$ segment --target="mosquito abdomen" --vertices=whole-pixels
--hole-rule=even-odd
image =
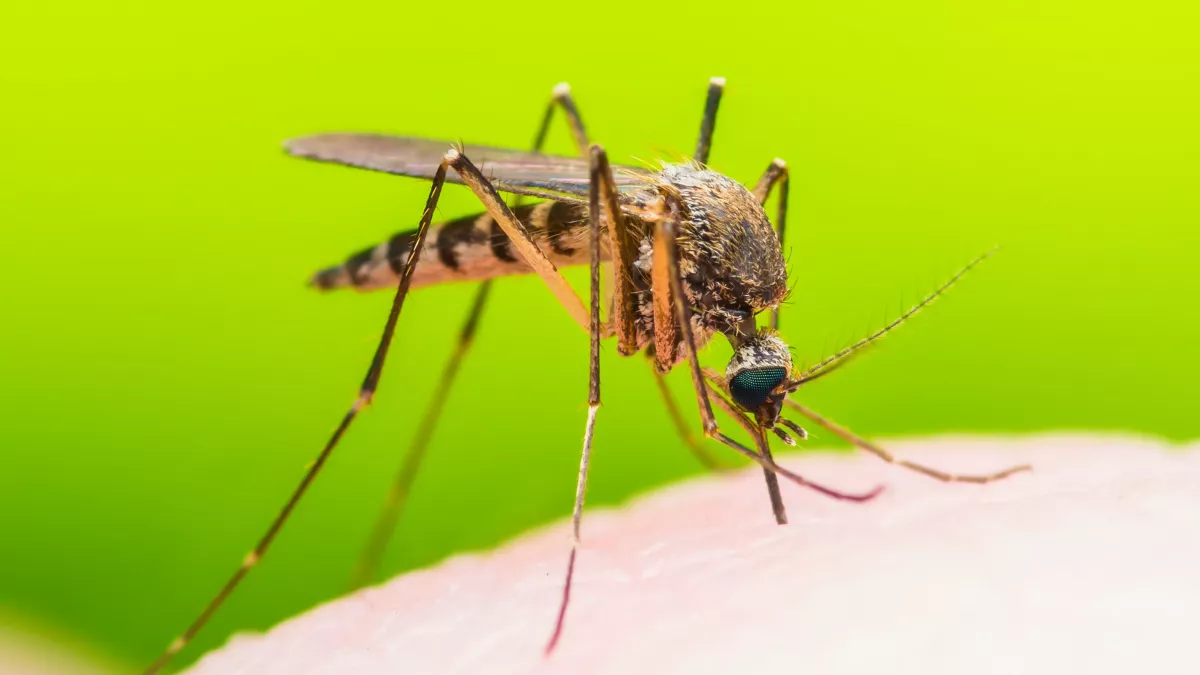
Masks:
[[[522,260],[503,231],[488,214],[483,214],[449,221],[431,227],[412,278],[412,287],[456,281],[481,280],[500,276],[532,273],[532,269]],[[559,267],[587,263],[587,208],[581,205],[556,202],[545,202],[514,208],[514,213],[548,257]],[[386,241],[352,255],[344,263],[316,272],[310,283],[321,290],[350,287],[363,291],[394,287],[411,253],[417,231],[407,230],[396,234]]]

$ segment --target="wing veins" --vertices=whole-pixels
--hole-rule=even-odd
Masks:
[[[466,145],[425,138],[359,133],[328,133],[296,138],[285,142],[284,147],[289,154],[306,159],[431,180],[447,150],[455,146],[475,163],[499,191],[565,202],[586,203],[589,180],[589,163],[578,158],[478,145]],[[619,172],[617,176],[618,189],[623,196],[652,184],[656,173],[639,167],[613,165]],[[446,177],[447,182],[463,184],[459,176],[451,171]]]

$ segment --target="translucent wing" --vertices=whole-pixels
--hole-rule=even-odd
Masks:
[[[293,156],[419,178],[432,179],[446,152],[456,146],[489,178],[496,190],[568,202],[586,202],[589,182],[589,165],[584,159],[476,145],[461,145],[451,142],[412,137],[357,133],[330,133],[303,137],[287,141],[284,148]],[[643,188],[653,181],[656,174],[646,169],[624,166],[613,166],[619,192],[627,193]],[[447,182],[462,184],[461,178],[451,170],[446,177]]]

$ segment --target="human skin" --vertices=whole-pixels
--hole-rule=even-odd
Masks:
[[[887,491],[869,504],[845,503],[784,483],[790,524],[775,526],[757,467],[728,476],[710,476],[665,488],[617,509],[594,509],[585,514],[582,546],[564,634],[552,655],[542,654],[558,608],[569,545],[569,523],[560,523],[522,537],[490,553],[463,555],[317,607],[258,636],[241,635],[203,658],[190,672],[198,674],[403,673],[534,673],[584,675],[607,673],[923,673],[1200,673],[1193,645],[1200,619],[1200,452],[1138,438],[1057,435],[1013,438],[950,437],[888,444],[897,455],[951,471],[980,473],[1029,462],[1035,469],[987,486],[941,483],[863,455],[782,455],[779,461],[814,481],[856,492],[884,482]]]

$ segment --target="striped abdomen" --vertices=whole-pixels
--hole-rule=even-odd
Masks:
[[[412,287],[454,281],[479,280],[501,276],[530,273],[531,269],[520,257],[505,234],[489,215],[482,214],[431,226],[412,279]],[[517,207],[514,212],[538,245],[558,267],[588,263],[587,205],[550,202]],[[395,234],[387,241],[351,256],[342,264],[319,271],[312,277],[312,285],[322,289],[352,287],[361,291],[395,286],[407,260],[416,236],[415,229]]]

